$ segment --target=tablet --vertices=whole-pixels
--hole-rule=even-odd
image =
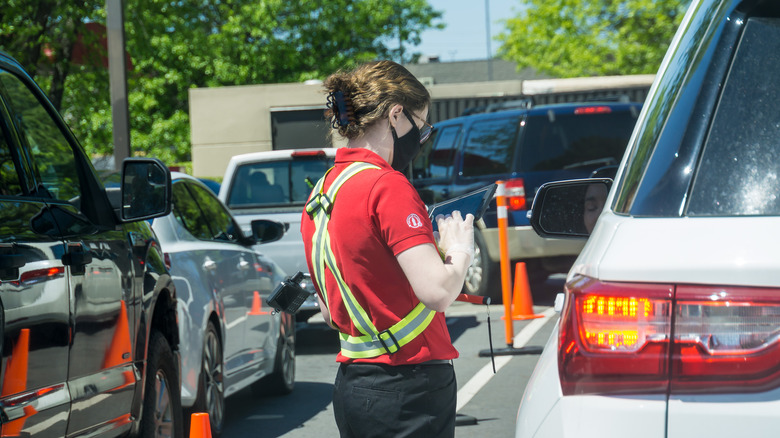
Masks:
[[[464,218],[469,213],[474,215],[474,221],[478,220],[482,217],[494,195],[498,184],[493,183],[477,190],[465,194],[430,206],[428,213],[433,225],[434,232],[438,229],[435,219],[440,214],[446,216],[457,210],[461,212],[461,214]]]

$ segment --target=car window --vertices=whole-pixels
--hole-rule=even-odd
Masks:
[[[201,240],[211,240],[213,236],[206,219],[195,200],[182,182],[173,183],[172,190],[172,196],[173,206],[172,213],[179,223],[194,237]]]
[[[14,115],[14,123],[30,153],[38,186],[34,188],[33,196],[50,198],[72,202],[77,201],[80,193],[80,187],[73,150],[56,123],[25,84],[15,76],[7,72],[0,71],[0,86],[3,94],[9,98],[7,104]]]
[[[517,132],[520,124],[520,117],[513,117],[509,118],[499,118],[475,122],[468,132],[464,147],[463,164],[463,177],[471,177],[496,174],[505,174],[511,172],[511,165],[515,156]]]
[[[453,169],[458,136],[461,126],[448,126],[441,129],[436,129],[431,138],[424,146],[420,154],[413,162],[413,174],[415,179],[447,179],[451,177]]]
[[[333,164],[333,158],[324,159],[318,158],[288,159],[250,163],[239,166],[231,184],[227,205],[231,207],[259,205],[292,205],[305,203],[314,185]]]
[[[595,167],[618,164],[622,158],[639,114],[626,111],[591,114],[562,114],[529,116],[526,122],[522,140],[523,147],[518,170],[524,172]]]
[[[11,153],[4,126],[0,125],[0,195],[5,196],[17,196],[22,194],[22,188],[14,159]]]
[[[202,211],[204,221],[207,223],[215,240],[226,241],[236,241],[238,237],[236,233],[236,227],[228,212],[214,195],[207,189],[195,184],[185,183],[195,201]]]
[[[779,215],[780,209],[780,114],[777,109],[780,93],[776,75],[780,68],[780,54],[777,41],[780,41],[780,19],[752,18],[748,20],[725,83],[702,154],[691,192],[688,216]]]

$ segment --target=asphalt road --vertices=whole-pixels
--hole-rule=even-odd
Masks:
[[[512,334],[508,339],[516,345],[509,349],[503,305],[486,306],[455,302],[446,313],[450,335],[461,356],[454,363],[458,384],[458,424],[455,437],[514,437],[516,415],[524,389],[538,358],[538,354],[514,355],[519,342],[525,346],[525,351],[540,350],[547,340],[558,315],[551,308],[555,293],[562,289],[562,278],[553,278],[547,282],[544,290],[533,291],[534,313],[546,316],[542,318],[512,321]],[[335,357],[339,347],[336,333],[327,327],[317,315],[306,324],[298,325],[297,346],[296,386],[292,394],[279,397],[257,397],[248,388],[228,398],[224,437],[282,437],[305,438],[339,437],[331,405],[332,385],[338,366]],[[499,354],[494,357],[497,373],[493,373],[491,358],[481,356],[489,352],[488,315],[492,334],[493,347]]]

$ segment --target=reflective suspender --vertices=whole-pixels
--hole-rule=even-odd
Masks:
[[[368,315],[355,298],[340,272],[330,245],[330,238],[327,227],[337,192],[346,181],[359,172],[370,169],[379,169],[378,166],[362,162],[356,162],[351,164],[335,179],[326,192],[322,192],[324,181],[329,171],[317,182],[305,207],[306,212],[314,220],[315,230],[312,240],[311,258],[314,269],[314,278],[323,294],[324,304],[329,307],[325,284],[325,267],[327,266],[335,279],[351,320],[363,336],[353,336],[340,332],[341,354],[350,358],[369,358],[397,352],[402,346],[410,342],[423,332],[435,315],[435,311],[427,309],[421,302],[405,317],[388,329],[380,331],[375,327]]]

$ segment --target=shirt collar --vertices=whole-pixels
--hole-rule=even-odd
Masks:
[[[335,164],[342,164],[354,162],[364,162],[376,165],[382,168],[390,168],[389,164],[380,156],[374,152],[364,148],[355,148],[343,147],[336,150]]]

